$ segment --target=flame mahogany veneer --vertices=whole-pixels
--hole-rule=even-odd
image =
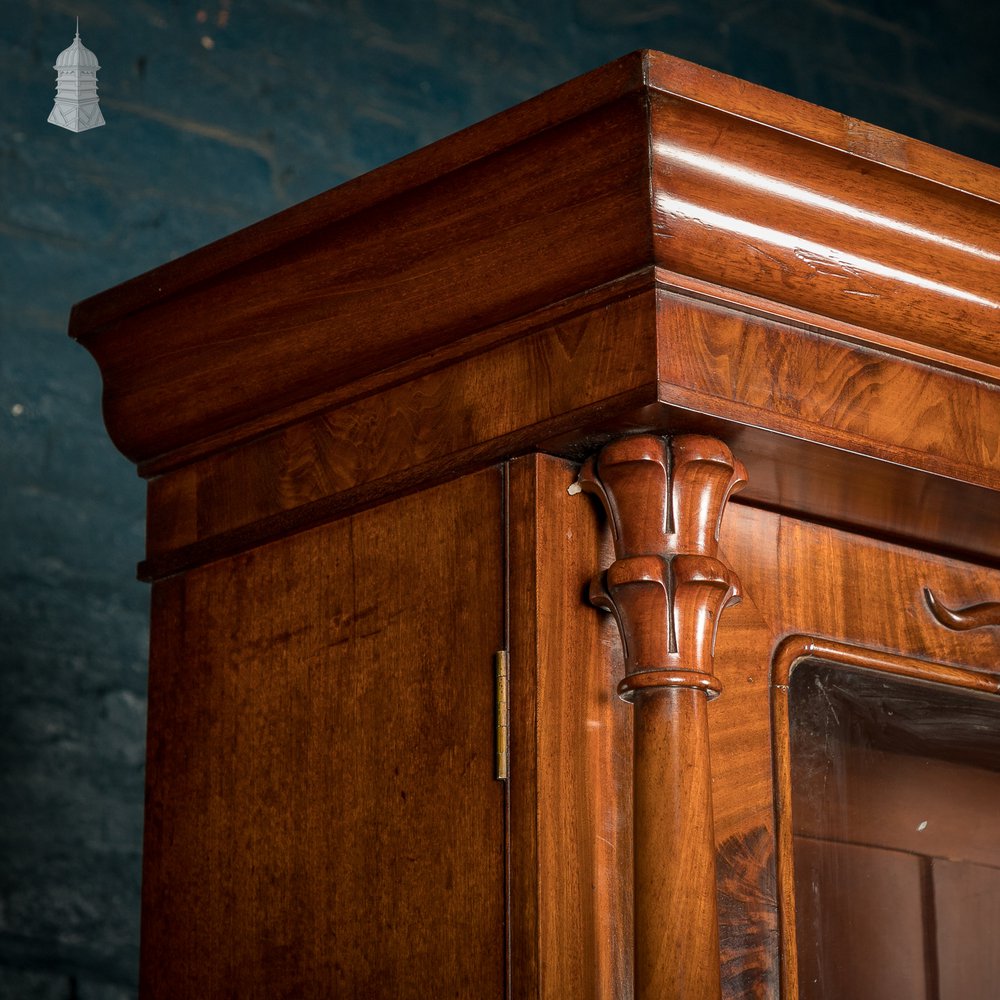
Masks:
[[[796,998],[798,989],[784,688],[798,658],[823,649],[872,671],[918,661],[942,684],[970,677],[990,691],[1000,682],[1000,341],[1000,171],[658,53],[637,53],[74,307],[70,331],[99,361],[109,434],[150,483],[145,578],[153,582],[142,960],[143,998],[228,997]],[[510,779],[494,781],[493,651],[510,650]]]

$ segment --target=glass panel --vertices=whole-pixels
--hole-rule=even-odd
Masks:
[[[848,669],[811,658],[794,668],[789,688],[796,923],[801,1000],[988,1000],[1000,996],[1000,736],[1000,699],[989,694],[872,671]]]

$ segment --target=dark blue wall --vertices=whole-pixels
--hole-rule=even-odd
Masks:
[[[917,0],[413,0],[231,0],[227,2],[0,0],[0,567],[0,998],[117,999],[134,996],[137,956],[147,592],[132,579],[142,551],[143,488],[130,466],[111,447],[100,421],[100,382],[91,359],[64,335],[71,303],[466,125],[637,47],[658,48],[1000,165],[999,5]],[[84,42],[98,54],[106,127],[77,136],[48,124],[56,55],[71,41],[77,12]]]

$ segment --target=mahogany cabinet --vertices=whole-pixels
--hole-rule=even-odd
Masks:
[[[657,53],[638,53],[74,307],[70,329],[102,367],[108,431],[149,482],[147,560],[153,602],[141,971],[143,998],[413,997],[510,998],[959,998],[989,997],[1000,967],[992,926],[1000,910],[1000,171]]]

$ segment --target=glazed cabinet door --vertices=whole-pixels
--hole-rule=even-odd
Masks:
[[[501,474],[491,468],[157,583],[154,588],[143,916],[142,994],[145,1000],[188,998],[500,998],[504,992],[504,787],[494,779],[494,653],[503,642],[503,539]]]
[[[746,588],[736,629],[720,629],[719,660],[748,649],[751,624],[763,632],[770,675],[777,877],[772,880],[781,909],[782,997],[788,1000],[991,1000],[997,995],[1000,961],[994,930],[1000,905],[1000,572],[995,567],[736,504],[727,515],[722,541]],[[738,776],[729,777],[720,738],[713,743],[713,773],[717,781],[738,789]],[[738,690],[731,683],[718,702],[721,710]]]

